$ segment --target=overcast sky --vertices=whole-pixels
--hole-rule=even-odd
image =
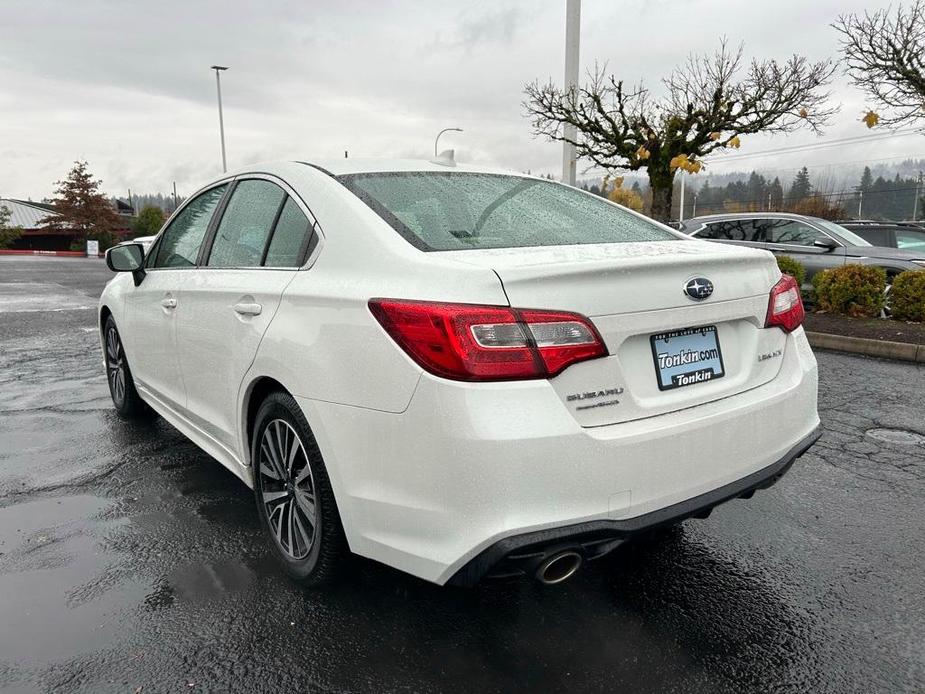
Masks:
[[[442,127],[459,126],[466,132],[445,134],[440,145],[456,148],[458,159],[536,172],[560,173],[560,146],[533,138],[521,107],[523,84],[535,78],[563,80],[565,0],[437,2],[335,1],[262,2],[174,0],[4,0],[0,5],[0,196],[40,199],[49,194],[75,158],[86,159],[109,193],[168,191],[175,180],[182,195],[221,172],[214,73],[208,69],[214,62],[231,66],[222,79],[229,168],[264,160],[343,156],[423,157],[432,154],[433,136]],[[670,0],[584,0],[582,8],[581,73],[598,61],[608,61],[611,71],[630,82],[644,78],[652,87],[691,51],[713,51],[722,35],[745,43],[746,56],[783,59],[796,51],[816,60],[836,56],[837,34],[829,25],[840,13],[886,6],[876,0],[776,0],[769,2]],[[925,155],[925,138],[920,136],[782,157],[710,165],[715,172],[759,166],[833,165],[839,162]],[[866,100],[840,77],[832,88],[842,111],[825,133],[828,139],[867,133],[860,121]],[[810,133],[773,138],[744,138],[741,153],[812,141]]]

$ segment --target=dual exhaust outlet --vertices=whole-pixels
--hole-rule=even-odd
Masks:
[[[572,577],[579,569],[583,563],[582,555],[573,550],[565,550],[553,554],[542,561],[535,572],[535,578],[541,583],[547,585],[553,585],[562,583]]]

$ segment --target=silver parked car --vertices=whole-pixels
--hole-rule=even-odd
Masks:
[[[810,288],[812,277],[819,271],[853,263],[882,267],[886,270],[888,282],[900,272],[925,268],[925,253],[873,245],[857,234],[835,223],[819,218],[789,213],[769,212],[733,213],[697,217],[684,221],[681,226],[681,232],[700,239],[769,250],[776,255],[788,255],[803,264],[807,272],[803,293]]]

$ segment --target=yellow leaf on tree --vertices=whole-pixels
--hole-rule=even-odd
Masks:
[[[741,144],[740,140],[738,136],[734,136],[728,141],[726,146],[738,149]]]
[[[686,167],[684,167],[687,172],[694,174],[699,173],[703,167],[702,162],[694,160],[689,160]]]
[[[687,155],[683,154],[679,154],[674,157],[670,160],[669,165],[672,170],[679,168],[686,168],[688,164],[688,159]]]
[[[803,118],[807,118],[808,117],[808,113],[806,109],[807,108],[801,108],[799,112],[799,117]]]
[[[864,116],[862,120],[866,125],[869,129],[877,125],[879,121],[879,116],[876,112],[872,111],[868,111]]]
[[[636,153],[637,158],[641,160],[645,160],[650,158],[650,153],[643,144],[639,148]]]
[[[720,132],[711,132],[709,136],[711,140],[716,141],[720,139],[722,135]]]

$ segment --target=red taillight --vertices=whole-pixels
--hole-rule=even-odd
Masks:
[[[785,274],[771,290],[765,327],[777,326],[789,333],[794,330],[802,324],[805,314],[798,284],[793,277]]]
[[[606,348],[592,324],[583,316],[567,312],[511,309],[507,307],[379,299],[369,301],[370,310],[387,332],[415,361],[429,372],[454,380],[477,381],[546,378],[556,375],[572,363],[607,355]]]

